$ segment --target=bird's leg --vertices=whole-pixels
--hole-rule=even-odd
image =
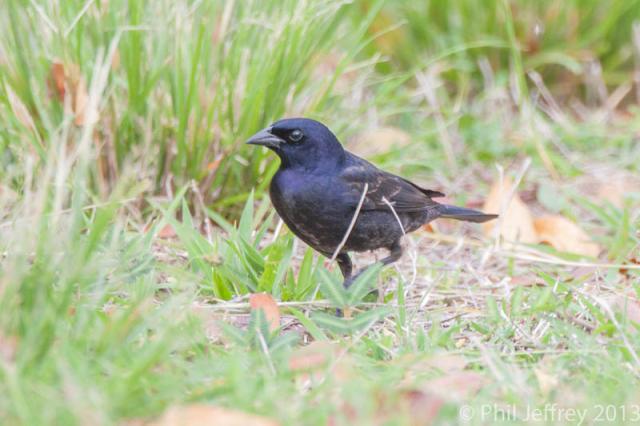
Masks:
[[[348,289],[351,285],[358,277],[362,273],[371,266],[368,266],[359,271],[354,275],[352,275],[352,263],[350,258],[347,253],[340,253],[336,258],[344,279],[343,285],[345,289]],[[379,261],[385,266],[395,262],[402,256],[403,250],[399,240],[397,240],[388,248],[389,252],[389,255]],[[340,317],[345,315],[339,307],[336,311],[336,315]],[[378,294],[378,290],[374,289],[371,293]]]
[[[388,248],[389,252],[388,256],[380,260],[381,263],[386,266],[397,261],[403,254],[403,250],[399,240],[397,240]],[[357,279],[359,275],[371,266],[368,266],[359,271],[355,275],[348,277],[350,278],[345,278],[344,287],[347,288]],[[373,293],[374,293],[378,290],[374,290]]]
[[[399,240],[397,240],[388,248],[389,252],[389,255],[381,260],[381,261],[385,266],[395,262],[400,259],[403,253],[403,250]]]
[[[340,253],[336,258],[337,262],[343,276],[344,280],[350,279],[352,272],[352,263],[350,258],[347,253]]]
[[[347,253],[340,253],[336,258],[337,262],[342,274],[344,279],[343,286],[347,287],[346,283],[350,280],[352,273],[353,268],[351,259]],[[336,316],[341,317],[345,317],[343,310],[340,308],[336,308]]]

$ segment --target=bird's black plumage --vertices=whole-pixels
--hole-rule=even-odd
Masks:
[[[281,164],[270,185],[270,196],[275,209],[292,232],[316,250],[328,257],[333,255],[347,232],[366,185],[367,191],[355,224],[337,258],[347,286],[352,281],[352,267],[348,253],[387,248],[391,254],[381,261],[386,265],[397,260],[402,254],[400,243],[402,236],[437,218],[442,217],[482,223],[497,216],[473,210],[436,203],[433,198],[445,196],[439,192],[425,189],[403,178],[381,170],[365,160],[345,150],[332,132],[320,122],[303,118],[293,118],[278,121],[249,139],[248,144],[267,146],[280,157]]]

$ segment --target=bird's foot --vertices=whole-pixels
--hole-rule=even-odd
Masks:
[[[347,308],[341,309],[343,308],[336,308],[336,316],[340,318],[351,319],[352,317],[352,310],[351,308]]]

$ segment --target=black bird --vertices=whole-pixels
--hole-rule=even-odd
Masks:
[[[355,278],[349,253],[385,248],[391,253],[380,262],[387,265],[396,261],[403,255],[400,240],[406,234],[437,218],[448,218],[473,222],[483,222],[496,218],[495,214],[485,214],[475,210],[437,203],[432,198],[445,196],[441,193],[423,188],[403,178],[381,170],[365,160],[345,150],[332,132],[320,122],[304,118],[291,118],[278,121],[250,138],[248,144],[265,146],[273,151],[280,157],[281,163],[270,184],[270,197],[277,212],[293,233],[317,251],[328,257],[332,257],[347,233],[359,205],[361,204],[356,221],[336,258],[344,278],[344,284],[347,288]],[[366,185],[367,189],[363,202],[360,202]]]

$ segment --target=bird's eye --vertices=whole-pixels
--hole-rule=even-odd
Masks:
[[[302,131],[298,129],[296,129],[289,134],[289,137],[290,141],[294,142],[298,142],[302,140],[303,136],[304,136]]]

